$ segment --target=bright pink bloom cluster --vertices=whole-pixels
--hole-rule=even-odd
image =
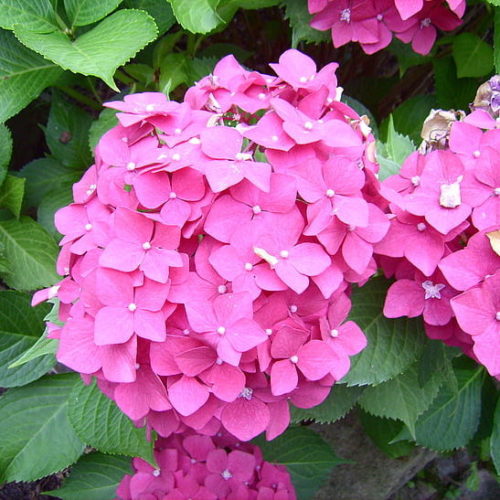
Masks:
[[[289,402],[304,409],[319,404],[350,368],[350,357],[364,348],[367,340],[357,325],[346,319],[350,309],[349,284],[365,282],[376,270],[372,249],[385,235],[391,223],[377,205],[379,184],[375,175],[374,140],[364,119],[339,100],[334,62],[318,72],[314,61],[295,50],[288,50],[273,67],[277,78],[243,69],[231,55],[218,63],[212,74],[187,91],[184,103],[168,101],[164,95],[155,93],[131,95],[106,105],[117,110],[120,124],[104,135],[96,149],[96,162],[73,188],[75,202],[56,213],[56,226],[63,236],[57,270],[67,277],[50,290],[38,292],[34,302],[56,295],[60,301],[60,318],[65,325],[51,334],[59,339],[58,360],[79,373],[97,377],[99,385],[131,419],[148,425],[165,437],[190,427],[211,436],[222,427],[244,442],[265,431],[269,440],[283,432],[290,422]]]
[[[214,500],[223,499],[246,500],[296,500],[296,495],[286,467],[265,462],[258,447],[249,443],[240,443],[230,435],[219,433],[213,437],[188,432],[182,435],[175,434],[168,438],[159,438],[155,445],[155,457],[159,467],[157,470],[140,458],[133,459],[134,474],[124,476],[117,490],[117,500]]]
[[[490,123],[495,121],[484,111],[478,110],[461,122],[455,122],[451,129],[448,149],[431,151],[427,156],[416,152],[406,160],[399,174],[391,177],[384,182],[382,191],[390,202],[388,208],[391,226],[387,235],[375,248],[379,262],[387,275],[394,276],[397,280],[389,289],[383,313],[388,317],[414,317],[422,315],[428,336],[462,348],[464,352],[484,365],[492,376],[500,377],[500,258],[494,251],[487,235],[500,228],[500,129],[484,130],[470,123]]]
[[[315,15],[310,23],[312,27],[321,31],[331,30],[334,47],[339,47],[351,41],[358,42],[366,54],[372,54],[388,46],[392,39],[393,35],[405,43],[411,43],[413,50],[420,54],[428,54],[435,41],[437,34],[436,28],[449,32],[459,26],[466,7],[466,0],[312,0],[308,0],[309,12]]]

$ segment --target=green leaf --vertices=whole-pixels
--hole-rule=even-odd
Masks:
[[[389,160],[390,159],[401,165],[410,154],[416,150],[416,147],[412,140],[407,136],[398,133],[394,126],[394,120],[391,114],[389,118],[387,133],[385,145]]]
[[[254,443],[261,447],[265,460],[274,463],[285,465],[290,473],[298,498],[305,500],[312,498],[315,492],[327,478],[332,468],[347,461],[338,458],[328,444],[315,432],[311,429],[306,427],[291,427],[286,432],[270,442],[261,437],[255,438]]]
[[[64,99],[58,92],[54,92],[53,94],[49,117],[45,133],[47,144],[53,156],[65,166],[75,168],[86,168],[91,162],[91,153],[88,144],[88,136],[89,130],[92,120],[91,116],[78,107]]]
[[[295,49],[300,42],[319,44],[319,43],[329,41],[331,36],[329,31],[319,31],[311,27],[309,23],[312,17],[309,13],[307,3],[302,0],[286,0],[282,3],[285,7],[285,17],[289,22],[292,29],[292,47]]]
[[[490,440],[490,455],[495,466],[498,475],[500,472],[500,398],[496,405],[494,418],[493,429]]]
[[[333,423],[346,415],[356,403],[365,389],[365,387],[348,387],[345,385],[336,384],[332,388],[331,392],[324,402],[317,406],[308,409],[304,409],[291,406],[292,422],[299,422],[305,420],[313,420],[320,423]]]
[[[479,84],[475,78],[457,78],[457,69],[452,56],[448,56],[441,58],[435,58],[433,62],[437,104],[439,108],[443,109],[468,110],[469,103],[473,101]]]
[[[398,61],[400,76],[403,76],[409,68],[427,63],[433,61],[433,55],[428,55],[424,56],[417,53],[412,49],[411,45],[404,43],[396,38],[394,38],[388,48],[386,49],[397,57]]]
[[[452,363],[453,358],[460,354],[458,348],[447,346],[441,341],[427,338],[425,346],[418,367],[418,381],[420,386],[425,385],[435,374],[439,374],[447,387],[454,392],[458,391],[458,384]]]
[[[89,135],[88,139],[89,145],[93,152],[103,134],[118,124],[118,120],[116,117],[116,110],[111,109],[107,108],[102,111],[99,115],[98,119],[92,122],[89,131]]]
[[[120,4],[122,0],[64,0],[64,4],[66,12],[70,20],[72,26],[84,26],[98,21],[106,16],[115,9]]]
[[[49,158],[43,158],[32,161],[22,168],[18,175],[26,179],[25,190],[25,203],[27,207],[37,207],[48,192],[55,189],[63,187],[70,188],[72,184],[78,181],[80,177],[80,172],[72,169],[65,167],[55,159]]]
[[[37,215],[37,219],[40,225],[50,234],[59,240],[61,236],[57,230],[54,223],[54,215],[57,210],[72,203],[73,199],[72,191],[70,186],[61,186],[50,191],[46,194],[38,206]]]
[[[78,436],[87,444],[105,453],[140,457],[154,464],[153,449],[153,443],[146,440],[146,433],[145,429],[136,428],[128,417],[117,407],[115,403],[104,395],[95,383],[87,386],[82,383],[76,384],[70,398],[68,415],[71,423]]]
[[[56,353],[58,343],[56,339],[52,339],[48,338],[44,334],[38,339],[34,345],[27,350],[22,353],[14,362],[9,365],[10,369],[16,368],[22,366],[31,361],[45,355],[52,354],[52,355]]]
[[[497,74],[500,73],[500,8],[495,8],[494,19],[494,60],[495,70]]]
[[[364,332],[368,340],[368,346],[359,354],[351,358],[351,370],[340,382],[350,385],[375,385],[386,381],[405,371],[421,354],[423,350],[426,336],[423,330],[421,319],[413,319],[405,318],[389,319],[384,317],[382,311],[389,282],[381,277],[370,280],[363,288],[354,288],[352,296],[353,306],[349,318],[357,323]]]
[[[50,32],[59,28],[54,10],[50,2],[46,0],[2,0],[0,12],[0,27],[5,29],[12,30],[15,24],[22,24],[28,29],[37,32]]]
[[[0,46],[2,50],[2,55],[0,59],[0,122],[3,122],[16,114],[40,94],[47,86],[52,85],[61,74],[62,70],[51,62],[36,54],[18,42],[13,34],[6,31],[0,30]]]
[[[393,175],[397,174],[402,166],[393,160],[389,159],[385,144],[377,140],[376,144],[377,162],[380,167],[378,174],[379,181],[382,181]]]
[[[83,452],[84,446],[72,429],[67,416],[68,399],[73,386],[79,377],[75,373],[45,377],[24,387],[11,389],[0,398],[0,419],[2,423],[0,430],[0,441],[2,445],[2,452],[0,456],[0,481],[31,481],[56,472],[74,463]]]
[[[17,37],[22,43],[51,60],[63,68],[78,73],[96,76],[102,79],[114,90],[118,90],[113,80],[114,73],[118,67],[124,64],[157,36],[157,29],[153,19],[146,12],[139,10],[124,9],[118,11],[104,19],[96,26],[73,41],[68,36],[61,32],[56,32],[45,34],[34,33],[21,25],[16,25],[14,30]]]
[[[186,59],[186,55],[183,53],[170,53],[161,61],[160,70],[159,91],[165,93],[167,95],[181,84],[186,83],[189,79],[187,74]]]
[[[116,490],[124,475],[132,473],[131,460],[129,457],[121,456],[113,456],[100,453],[90,453],[92,454],[82,456],[79,460],[72,468],[69,478],[65,479],[62,487],[56,490],[44,492],[46,494],[54,495],[63,500],[113,500],[116,496]]]
[[[45,327],[44,316],[48,309],[46,303],[36,308],[31,307],[31,296],[15,291],[0,291],[0,387],[14,387],[24,385],[37,379],[49,371],[56,364],[53,355],[46,355],[21,367],[11,368],[9,363],[36,343],[38,338],[42,333]]]
[[[455,392],[443,385],[438,395],[430,407],[418,418],[415,428],[416,443],[423,446],[439,451],[445,451],[464,447],[474,435],[479,424],[481,409],[481,386],[484,373],[482,367],[475,370],[456,370],[459,391]],[[410,439],[409,430],[404,430],[394,439]]]
[[[419,95],[410,98],[405,101],[393,111],[392,115],[395,129],[401,134],[408,136],[415,144],[420,144],[421,140],[421,131],[423,122],[430,112],[436,105],[435,96],[431,95]],[[381,136],[386,136],[389,120],[387,117],[382,123],[380,127]]]
[[[462,33],[453,37],[453,55],[457,68],[457,74],[458,78],[467,77],[482,77],[488,75],[493,69],[493,50],[491,46],[473,33]]]
[[[217,13],[217,7],[221,0],[198,0],[195,2],[192,0],[168,0],[172,7],[173,12],[177,20],[182,27],[193,33],[207,33],[213,30],[219,25],[224,23],[224,19]]]
[[[215,66],[219,59],[212,57],[204,57],[202,58],[198,58],[190,59],[186,61],[186,70],[187,84],[190,85],[194,84],[197,81],[210,74],[213,70]]]
[[[7,168],[9,164],[12,152],[12,137],[10,131],[4,124],[0,124],[0,185],[2,184],[5,178],[7,172]]]
[[[384,383],[367,388],[357,403],[367,412],[375,416],[401,420],[405,423],[413,436],[415,436],[415,423],[417,419],[431,404],[436,397],[442,382],[439,377],[432,377],[425,385],[421,387],[418,380],[418,366],[415,364],[402,374]]]
[[[8,174],[0,188],[0,208],[6,208],[17,218],[19,218],[23,200],[25,179],[20,178]]]
[[[159,31],[159,37],[165,33],[175,24],[176,20],[171,7],[167,0],[125,0],[125,7],[144,10],[154,18]]]
[[[49,286],[60,279],[55,270],[55,263],[58,252],[58,248],[53,238],[37,223],[29,217],[22,217],[18,220],[8,220],[0,221],[0,241],[4,246],[4,254],[9,263],[9,274],[3,275],[3,279],[9,287],[21,290],[31,290]]]
[[[391,458],[396,458],[407,455],[415,448],[414,444],[408,441],[400,441],[392,443],[393,438],[400,433],[404,425],[402,422],[384,418],[377,417],[361,411],[360,414],[360,419],[363,425],[363,429],[374,443],[387,455]]]

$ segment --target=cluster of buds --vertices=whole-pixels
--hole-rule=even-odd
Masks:
[[[398,174],[384,181],[382,191],[389,203],[387,211],[391,220],[391,226],[387,235],[375,248],[379,263],[387,275],[395,277],[397,281],[389,289],[383,313],[388,317],[414,317],[422,315],[428,336],[459,347],[467,354],[485,366],[492,376],[500,377],[500,258],[498,248],[500,221],[500,132],[495,121],[488,112],[479,109],[459,121],[450,121],[445,149],[437,149],[424,154],[417,152],[408,157]]]
[[[351,41],[359,43],[366,54],[372,54],[388,46],[392,40],[393,35],[405,43],[411,43],[412,49],[416,52],[423,55],[429,53],[436,39],[437,33],[437,28],[446,31],[451,31],[459,26],[466,7],[466,0],[308,0],[309,12],[314,15],[311,23],[312,27],[321,31],[331,30],[334,47],[339,47]]]
[[[95,150],[95,163],[73,187],[74,202],[56,213],[56,226],[63,235],[57,271],[66,277],[53,288],[36,293],[34,303],[56,295],[60,302],[59,317],[65,326],[52,326],[51,337],[59,339],[56,359],[88,378],[96,377],[100,388],[138,425],[146,424],[164,437],[191,429],[210,436],[224,429],[244,442],[265,431],[269,440],[282,433],[290,423],[289,403],[305,409],[321,403],[350,367],[350,357],[365,348],[366,338],[355,322],[346,321],[350,308],[350,285],[364,283],[377,271],[372,249],[385,237],[391,223],[377,204],[380,198],[374,158],[374,140],[366,120],[341,101],[333,62],[318,72],[314,61],[296,50],[288,50],[273,67],[276,77],[245,70],[231,55],[218,62],[213,73],[188,90],[183,103],[170,101],[161,93],[142,93],[106,105],[118,111],[119,124],[104,135]]]
[[[158,465],[157,469],[138,457],[133,460],[133,474],[124,476],[117,490],[117,500],[158,500],[215,500],[220,499],[255,500],[296,500],[296,495],[286,467],[264,461],[260,449],[252,444],[239,442],[230,435],[219,433],[212,437],[197,434],[191,431],[181,435],[175,434],[167,438],[159,438],[155,444],[155,458]]]

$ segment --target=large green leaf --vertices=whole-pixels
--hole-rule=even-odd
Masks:
[[[13,34],[0,29],[0,45],[1,49],[0,66],[0,123],[16,114],[34,99],[48,86],[54,83],[58,77],[62,74],[62,70],[51,62],[33,52],[18,42]]]
[[[500,8],[495,8],[494,21],[494,60],[495,70],[498,75],[500,72]]]
[[[479,424],[481,409],[481,388],[484,371],[481,367],[474,370],[457,370],[458,391],[453,391],[443,385],[437,397],[428,409],[418,418],[415,428],[416,444],[440,451],[445,451],[464,447],[474,435]],[[397,439],[411,439],[409,430],[404,430]]]
[[[415,423],[417,419],[431,404],[436,397],[443,380],[438,374],[428,380],[425,385],[420,386],[418,379],[418,364],[414,364],[402,374],[388,381],[378,385],[369,387],[365,390],[358,402],[363,409],[374,416],[401,420],[406,424],[413,436],[415,435]]]
[[[390,319],[384,317],[382,311],[388,285],[387,279],[377,278],[371,280],[364,286],[353,290],[352,299],[353,305],[350,315],[350,319],[356,322],[364,332],[368,340],[368,346],[359,354],[352,358],[351,371],[341,380],[349,385],[375,385],[390,379],[403,372],[420,356],[424,347],[425,337],[421,320],[404,318]]]
[[[95,27],[73,40],[60,31],[46,34],[35,33],[20,25],[16,25],[14,30],[17,37],[22,43],[51,60],[63,68],[78,73],[100,77],[114,90],[118,90],[113,80],[113,76],[117,68],[125,63],[150,42],[156,38],[157,28],[152,18],[145,11],[139,10],[126,9],[118,11],[104,19]]]
[[[493,69],[493,50],[491,46],[477,35],[473,33],[462,33],[453,37],[453,55],[457,68],[457,75],[459,78],[466,77],[482,77],[488,75]]]
[[[118,120],[116,117],[116,110],[107,108],[106,107],[99,115],[98,119],[92,122],[91,127],[90,125],[88,140],[91,150],[94,150],[103,134],[118,124]]]
[[[48,192],[41,201],[38,207],[37,214],[37,219],[40,225],[44,228],[53,236],[57,239],[61,238],[60,234],[57,230],[54,223],[54,215],[57,210],[72,203],[73,199],[71,187],[67,186],[60,186]]]
[[[82,383],[77,383],[71,395],[68,414],[70,421],[78,436],[87,444],[105,453],[141,457],[154,464],[153,451],[153,443],[146,440],[146,432],[144,428],[136,428],[128,417],[120,411],[116,404],[102,393],[95,383],[87,386]]]
[[[320,423],[332,423],[346,415],[350,411],[362,394],[365,388],[357,386],[351,387],[345,385],[335,384],[329,395],[324,402],[319,405],[312,408],[306,409],[291,407],[292,419],[295,423],[304,420],[313,420]]]
[[[365,412],[361,411],[359,413],[364,430],[376,445],[386,454],[392,458],[396,458],[407,455],[415,448],[414,444],[408,441],[403,441],[391,442],[402,429],[404,424],[400,421],[377,417]]]
[[[285,465],[290,473],[298,498],[302,500],[309,500],[327,478],[331,470],[334,466],[347,462],[336,456],[330,446],[315,432],[311,429],[306,427],[291,427],[286,432],[270,442],[261,437],[254,440],[257,445],[261,447],[265,460],[274,463]]]
[[[4,246],[4,255],[9,263],[9,273],[2,277],[9,287],[21,290],[30,290],[50,286],[60,279],[55,270],[55,264],[58,248],[53,238],[37,223],[29,217],[21,217],[19,221],[15,219],[0,221],[0,241]]]
[[[312,17],[308,11],[307,2],[300,0],[284,0],[285,11],[286,13],[285,17],[289,20],[290,25],[292,29],[292,47],[296,48],[299,42],[314,43],[316,44],[330,40],[331,36],[329,31],[319,31],[311,27],[309,24]]]
[[[132,473],[131,462],[130,457],[106,455],[101,453],[90,453],[92,454],[82,456],[76,464],[72,467],[70,476],[64,482],[62,487],[56,490],[44,493],[54,495],[63,500],[113,500],[116,496],[116,490],[124,475]]]
[[[73,183],[77,182],[80,176],[79,172],[64,166],[56,160],[51,158],[43,158],[32,161],[22,168],[18,175],[26,179],[25,190],[25,204],[29,207],[37,207],[48,192],[61,187],[70,187]]]
[[[48,376],[26,386],[9,390],[0,399],[0,441],[2,445],[2,452],[0,456],[0,481],[31,481],[56,472],[74,463],[83,452],[84,444],[79,440],[68,421],[67,412],[68,399],[73,386],[78,378],[77,374],[63,374],[65,375]]]
[[[50,32],[58,29],[55,12],[50,1],[46,0],[2,0],[0,12],[0,27],[11,30],[15,24],[22,24],[28,29],[38,32]]]
[[[496,406],[494,418],[493,429],[492,434],[490,440],[490,454],[498,474],[500,474],[500,399],[499,399]]]
[[[0,124],[0,186],[4,180],[7,173],[7,168],[9,164],[12,152],[12,139],[10,131],[4,124]]]
[[[176,20],[171,7],[167,0],[125,0],[125,7],[144,10],[154,18],[159,31],[160,36],[166,32],[175,24]]]
[[[34,308],[30,304],[31,299],[28,295],[14,291],[0,291],[0,387],[16,387],[32,382],[48,372],[55,364],[54,355],[46,355],[16,368],[9,368],[11,361],[35,344],[45,328],[44,317],[49,307],[46,303]]]
[[[72,104],[65,99],[58,93],[54,92],[48,121],[45,133],[47,143],[54,157],[67,167],[82,168],[89,166],[91,159],[91,155],[87,139],[92,117],[80,108]]]
[[[10,175],[8,175],[0,187],[0,208],[6,208],[17,218],[19,218],[23,200],[25,179],[24,179]]]
[[[70,20],[72,26],[84,26],[95,22],[103,18],[115,9],[120,4],[122,0],[64,0],[64,4],[66,12]]]
[[[174,15],[182,27],[193,33],[208,33],[224,22],[224,20],[217,12],[217,8],[221,0],[168,0],[172,7]]]

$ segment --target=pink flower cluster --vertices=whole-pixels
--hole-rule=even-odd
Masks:
[[[312,27],[321,31],[331,30],[334,47],[339,47],[351,41],[358,42],[366,54],[372,54],[388,46],[392,40],[393,34],[404,43],[411,43],[413,50],[420,54],[428,54],[435,41],[437,34],[436,28],[449,32],[459,26],[466,7],[466,0],[308,0],[309,12],[315,15],[310,23]]]
[[[265,431],[269,440],[280,434],[290,424],[289,402],[304,409],[321,403],[350,367],[350,357],[365,348],[366,338],[356,324],[346,319],[350,309],[349,284],[363,283],[377,270],[372,251],[388,231],[390,222],[375,202],[379,200],[373,138],[364,119],[339,100],[334,62],[318,71],[313,60],[295,50],[288,50],[273,67],[277,77],[244,70],[231,55],[218,63],[212,74],[187,91],[184,103],[168,101],[163,94],[149,93],[125,96],[124,102],[110,102],[106,106],[118,110],[119,125],[104,135],[97,147],[95,163],[73,187],[74,203],[56,212],[56,226],[63,236],[57,270],[66,277],[53,288],[36,293],[34,303],[57,295],[63,328],[53,327],[52,336],[59,339],[57,359],[80,374],[97,377],[100,387],[138,425],[145,422],[163,437],[190,428],[212,436],[222,427],[244,442]]]
[[[500,377],[500,257],[493,249],[489,236],[500,228],[500,129],[495,128],[496,122],[485,111],[477,110],[462,121],[452,124],[447,150],[434,150],[425,156],[415,151],[405,162],[399,174],[384,181],[382,191],[389,201],[388,209],[391,225],[388,234],[375,248],[379,262],[388,276],[394,276],[397,280],[389,289],[383,313],[390,318],[402,316],[414,317],[422,315],[428,337],[456,346],[485,366],[493,377]],[[480,127],[492,127],[488,131]]]
[[[253,444],[239,442],[230,435],[219,433],[213,437],[188,432],[182,435],[175,434],[168,438],[159,438],[155,445],[155,457],[159,468],[157,469],[138,457],[133,460],[134,473],[123,478],[117,490],[117,500],[212,500],[223,499],[246,500],[296,500],[296,495],[286,467],[265,462],[259,448]]]

